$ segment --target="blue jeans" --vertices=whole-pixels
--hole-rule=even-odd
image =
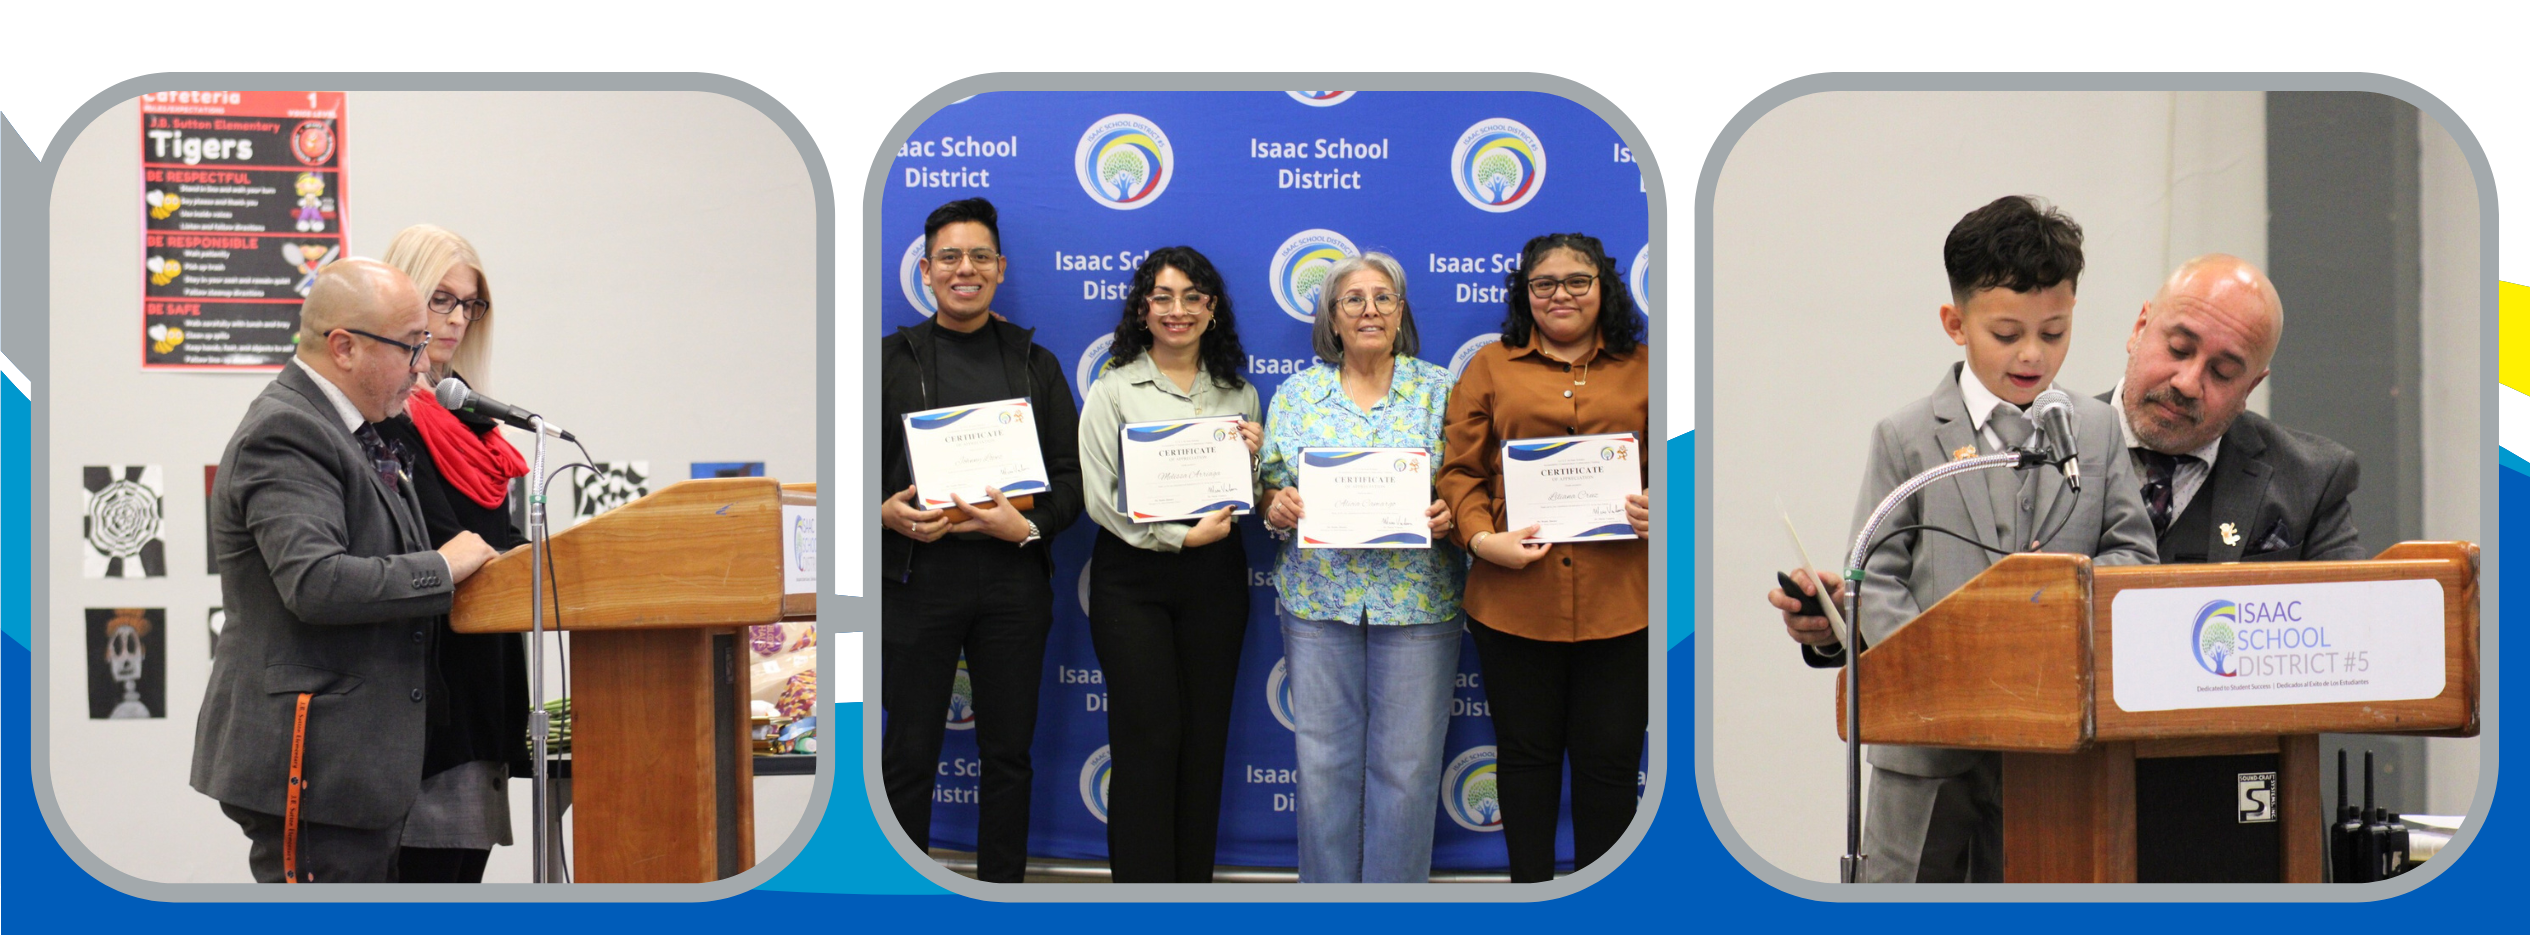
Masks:
[[[1463,630],[1463,618],[1427,625],[1367,625],[1296,618],[1278,605],[1287,663],[1298,770],[1299,875],[1301,882],[1427,882],[1429,874],[1445,737]]]

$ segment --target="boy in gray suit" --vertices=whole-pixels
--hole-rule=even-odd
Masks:
[[[1953,300],[1939,309],[1943,329],[1964,350],[1965,362],[1950,366],[1928,394],[1878,423],[1855,513],[1856,533],[1873,509],[1900,483],[1940,463],[2021,447],[2033,429],[2024,411],[2053,381],[2069,347],[2076,282],[2083,266],[2080,227],[2062,213],[2022,196],[2008,196],[1969,213],[1954,226],[1943,247]],[[2138,492],[2115,410],[2096,399],[2071,391],[2080,464],[2087,483],[2071,494],[2056,467],[1973,472],[1937,482],[1895,508],[1880,527],[1887,540],[1870,553],[1859,588],[1865,644],[1876,643],[1985,569],[2000,554],[2037,551],[2087,554],[2104,566],[2155,562],[2154,529]],[[1865,882],[1999,882],[2002,878],[1999,753],[1875,744],[1865,843]],[[1817,668],[1843,665],[1846,649],[1824,634],[1803,648],[1804,659]],[[1925,523],[1976,541],[1911,532],[1888,535],[1885,531]],[[1778,589],[1768,597],[1789,611],[1798,606]]]

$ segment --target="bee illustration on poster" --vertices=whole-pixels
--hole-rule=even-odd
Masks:
[[[90,717],[94,719],[140,719],[165,717],[165,611],[161,608],[88,608],[85,612]]]
[[[82,483],[86,492],[81,527],[84,544],[82,568],[84,578],[165,577],[163,470],[157,465],[91,466],[82,468]]]
[[[144,369],[274,369],[294,351],[299,307],[317,269],[345,254],[344,95],[340,92],[189,92],[150,93],[141,97],[142,212],[144,217]]]

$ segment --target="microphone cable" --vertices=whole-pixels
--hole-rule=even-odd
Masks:
[[[1948,536],[1997,556],[2007,557],[2021,552],[1997,548],[1956,531],[1936,524],[1920,523],[1906,525],[1884,531],[1865,553],[1864,569],[1880,549],[1893,541],[1902,533],[1922,531],[1936,532]],[[2074,510],[2067,509],[2054,527],[2036,541],[2043,543],[2052,540],[2069,522]],[[1856,578],[1853,582],[1855,593],[1855,605],[1858,610],[1862,604],[1860,590],[1865,578]],[[1850,625],[1857,643],[1867,643],[1862,633],[1859,618]],[[1857,654],[1868,646],[1853,649]]]

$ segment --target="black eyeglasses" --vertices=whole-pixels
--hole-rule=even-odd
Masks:
[[[344,328],[340,330],[371,339],[409,352],[407,369],[417,366],[423,353],[429,346],[432,339],[431,333],[426,331],[422,333],[418,344],[410,344],[357,329]]]
[[[1594,287],[1597,277],[1591,274],[1576,274],[1558,279],[1545,277],[1529,279],[1526,284],[1531,295],[1536,298],[1548,298],[1553,296],[1559,286],[1575,297],[1586,295]]]
[[[471,322],[480,320],[490,309],[490,303],[479,298],[473,299],[461,299],[453,294],[442,291],[434,291],[427,306],[433,313],[444,316],[462,308],[465,320]]]

